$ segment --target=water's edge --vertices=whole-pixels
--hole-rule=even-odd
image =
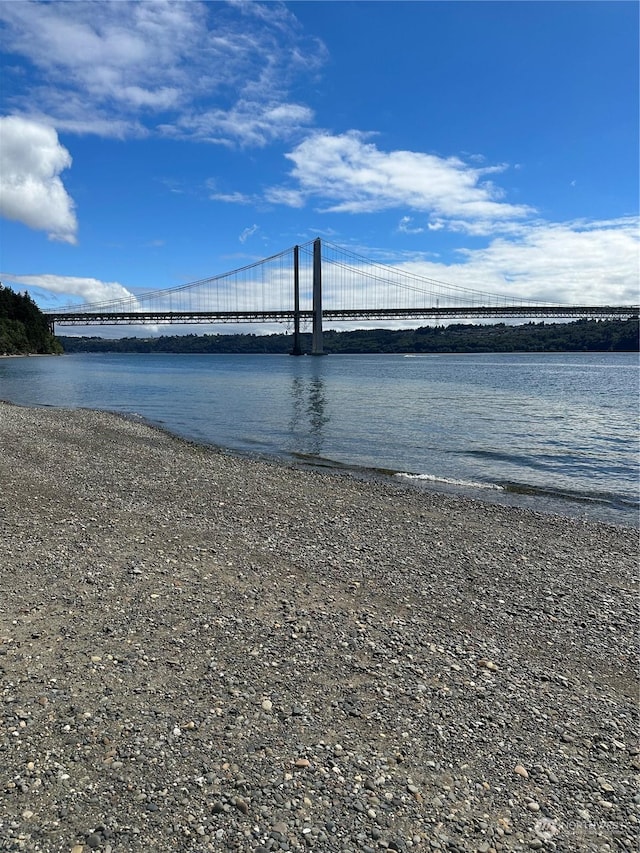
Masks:
[[[490,485],[465,483],[411,474],[382,467],[362,466],[304,453],[269,453],[262,451],[240,449],[217,444],[203,439],[190,437],[136,412],[110,409],[94,409],[82,406],[74,407],[41,404],[25,405],[1,398],[1,404],[26,408],[49,408],[62,411],[75,409],[103,412],[125,421],[140,423],[185,445],[203,448],[211,452],[278,465],[283,465],[289,468],[316,472],[336,477],[345,477],[362,482],[380,483],[392,486],[400,491],[444,495],[473,503],[497,505],[522,510],[543,516],[556,516],[582,523],[634,530],[640,525],[634,512],[627,522],[586,518],[573,503],[582,501],[592,503],[589,497],[566,496],[561,493],[513,484],[496,487]],[[541,507],[538,499],[543,495],[546,499],[547,507]]]
[[[635,415],[637,362],[631,358],[562,356],[556,354],[544,358],[480,357],[433,358],[420,366],[392,357],[349,357],[301,362],[283,357],[85,357],[17,359],[0,367],[0,396],[17,405],[101,411],[141,421],[183,441],[237,455],[362,479],[391,482],[399,488],[465,497],[487,504],[498,504],[629,528],[639,528]]]

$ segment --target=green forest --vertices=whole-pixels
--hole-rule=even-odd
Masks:
[[[639,320],[610,321],[580,320],[572,323],[530,323],[519,325],[476,325],[460,324],[396,331],[383,329],[344,331],[324,331],[324,349],[326,353],[344,354],[381,353],[465,353],[518,352],[637,352],[639,347]],[[283,333],[266,335],[242,334],[180,335],[145,338],[132,337],[117,339],[59,336],[65,352],[222,353],[257,353],[280,354],[289,353],[292,348],[292,335]],[[303,352],[311,352],[311,333],[301,335]]]
[[[47,319],[27,293],[19,294],[0,284],[0,355],[49,354],[59,354],[63,352],[63,346],[50,331]]]

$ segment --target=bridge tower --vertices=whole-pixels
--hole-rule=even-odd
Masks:
[[[299,246],[295,245],[293,251],[294,275],[294,330],[293,347],[290,354],[293,356],[299,356],[303,354],[300,339],[300,315],[299,292]]]
[[[313,270],[312,303],[312,355],[317,356],[324,355],[323,344],[322,313],[322,275],[321,242],[320,237],[313,241]]]

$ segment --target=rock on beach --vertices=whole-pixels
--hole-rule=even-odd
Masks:
[[[29,409],[0,402],[0,850],[45,853],[201,853],[205,851],[496,851],[628,851],[637,850],[640,754],[638,743],[637,531],[415,491],[393,482],[367,482],[234,455],[183,441],[135,420],[87,410]]]

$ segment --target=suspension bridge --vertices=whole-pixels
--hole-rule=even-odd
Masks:
[[[640,306],[592,306],[542,302],[461,287],[420,276],[409,269],[384,266],[319,238],[232,271],[172,288],[156,290],[107,302],[85,304],[45,311],[53,332],[56,325],[208,324],[216,323],[283,323],[293,327],[293,355],[301,355],[300,325],[312,323],[312,355],[323,355],[323,322],[422,319],[441,321],[453,318],[478,319],[548,318],[559,319],[581,318],[626,319],[639,317]]]

